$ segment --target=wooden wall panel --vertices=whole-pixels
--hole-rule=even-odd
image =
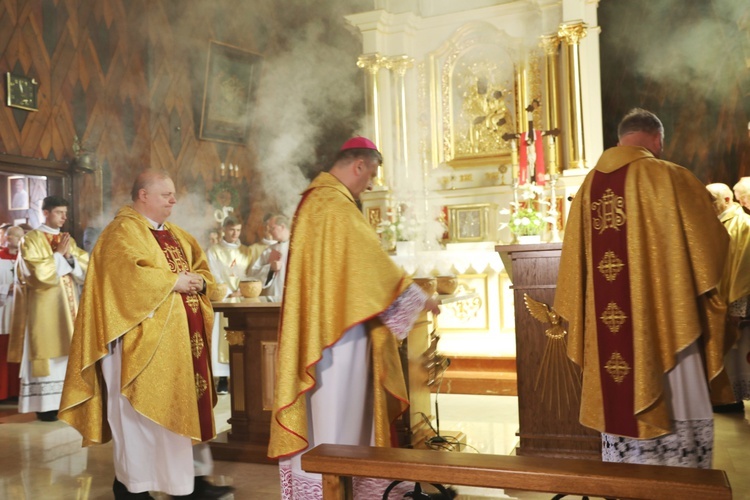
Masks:
[[[87,224],[102,225],[122,203],[127,203],[134,173],[145,167],[165,168],[173,175],[181,200],[176,213],[210,225],[213,210],[205,196],[217,180],[221,162],[240,166],[240,211],[258,224],[265,212],[276,209],[266,197],[257,172],[259,149],[252,134],[246,146],[198,139],[209,40],[215,40],[264,55],[266,61],[292,49],[311,18],[327,27],[317,42],[335,47],[346,46],[352,65],[352,85],[362,86],[361,75],[354,65],[359,51],[357,40],[344,26],[343,15],[371,7],[369,0],[348,0],[329,5],[313,2],[279,13],[275,2],[250,2],[243,0],[0,0],[0,73],[11,71],[39,79],[39,111],[31,112],[0,106],[0,151],[17,156],[63,162],[72,162],[74,137],[78,136],[84,149],[94,153],[103,171],[97,175],[76,173],[71,184],[75,219],[74,235],[79,238]],[[335,111],[349,114],[339,120],[335,114],[325,114],[326,127],[330,122],[340,136],[331,137],[330,130],[320,132],[320,142],[339,144],[359,126],[360,113],[347,103]],[[250,243],[257,238],[256,226],[246,227],[244,238]],[[340,43],[331,36],[335,32],[351,38],[351,43]]]
[[[73,139],[78,136],[84,149],[95,153],[99,165],[108,171],[97,174],[75,174],[73,185],[76,226],[73,230],[78,238],[87,225],[101,223],[100,215],[106,207],[112,212],[128,200],[134,173],[147,166],[166,169],[172,174],[182,198],[190,203],[200,205],[216,179],[220,162],[240,164],[245,185],[251,182],[255,153],[254,146],[231,145],[199,140],[197,136],[203,92],[203,79],[209,39],[216,37],[210,19],[186,20],[182,15],[190,3],[171,0],[0,0],[0,74],[9,71],[33,77],[40,81],[37,112],[29,112],[0,105],[0,149],[5,153],[27,157],[70,162],[74,158]],[[237,22],[222,34],[222,41],[250,50],[254,49],[249,33]],[[180,207],[210,222],[210,206]],[[216,16],[220,17],[229,4],[216,3]],[[187,196],[190,187],[200,186],[198,195]]]

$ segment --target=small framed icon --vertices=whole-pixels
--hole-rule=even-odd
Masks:
[[[31,111],[37,111],[37,93],[39,84],[36,79],[12,74],[9,71],[6,75],[7,106],[13,107]]]
[[[9,204],[8,209],[11,210],[25,210],[29,209],[29,201],[28,178],[21,176],[9,176],[7,181],[8,185],[7,187]]]

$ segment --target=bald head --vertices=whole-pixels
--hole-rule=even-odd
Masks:
[[[15,251],[18,247],[20,242],[24,235],[24,231],[21,227],[17,226],[12,226],[6,229],[6,240],[8,248]]]
[[[733,204],[733,194],[728,185],[721,183],[713,183],[706,186],[712,198],[712,202],[717,215],[721,214]]]
[[[750,209],[750,177],[743,177],[734,185],[733,189],[735,197],[743,207]]]
[[[663,149],[664,131],[662,123],[656,115],[646,110],[639,108],[634,108],[625,115],[618,126],[618,145],[625,146],[636,146],[648,149],[655,157],[660,158]]]
[[[142,172],[136,177],[131,192],[131,196],[133,200],[133,207],[136,211],[155,222],[160,224],[164,223],[171,214],[172,208],[176,202],[174,184],[168,173],[162,170],[147,170]]]
[[[168,179],[170,178],[169,174],[164,170],[152,169],[148,169],[140,172],[134,181],[131,191],[131,198],[134,202],[138,199],[139,193],[142,189],[146,189],[147,187],[160,180]]]

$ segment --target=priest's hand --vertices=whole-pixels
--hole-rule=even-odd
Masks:
[[[432,298],[428,298],[424,305],[423,310],[427,312],[430,312],[436,315],[440,314],[440,310],[439,305],[436,299]]]
[[[70,258],[70,233],[61,233],[60,240],[55,251],[55,252],[59,253],[65,257],[66,259]]]
[[[269,259],[270,269],[275,272],[281,270],[281,262],[282,254],[278,251],[274,249],[270,252]]]
[[[173,288],[173,291],[180,293],[186,293],[190,294],[199,293],[203,289],[204,283],[203,277],[198,274],[185,271],[178,274],[178,279]]]

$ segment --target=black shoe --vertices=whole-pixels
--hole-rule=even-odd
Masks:
[[[146,500],[153,499],[148,492],[132,493],[128,490],[124,484],[120,482],[115,478],[113,486],[113,490],[115,498],[115,500]]]
[[[737,401],[737,402],[729,404],[713,406],[713,413],[744,413],[744,406],[743,401]]]
[[[228,381],[227,377],[220,377],[217,386],[217,394],[223,395],[224,394],[228,394]]]
[[[58,410],[50,410],[52,411],[40,412],[36,412],[37,419],[44,422],[53,422],[58,420]]]
[[[190,495],[180,496],[173,496],[174,499],[205,500],[216,500],[221,499],[234,492],[234,488],[230,486],[217,486],[210,483],[202,476],[196,476],[194,484],[194,491]]]

